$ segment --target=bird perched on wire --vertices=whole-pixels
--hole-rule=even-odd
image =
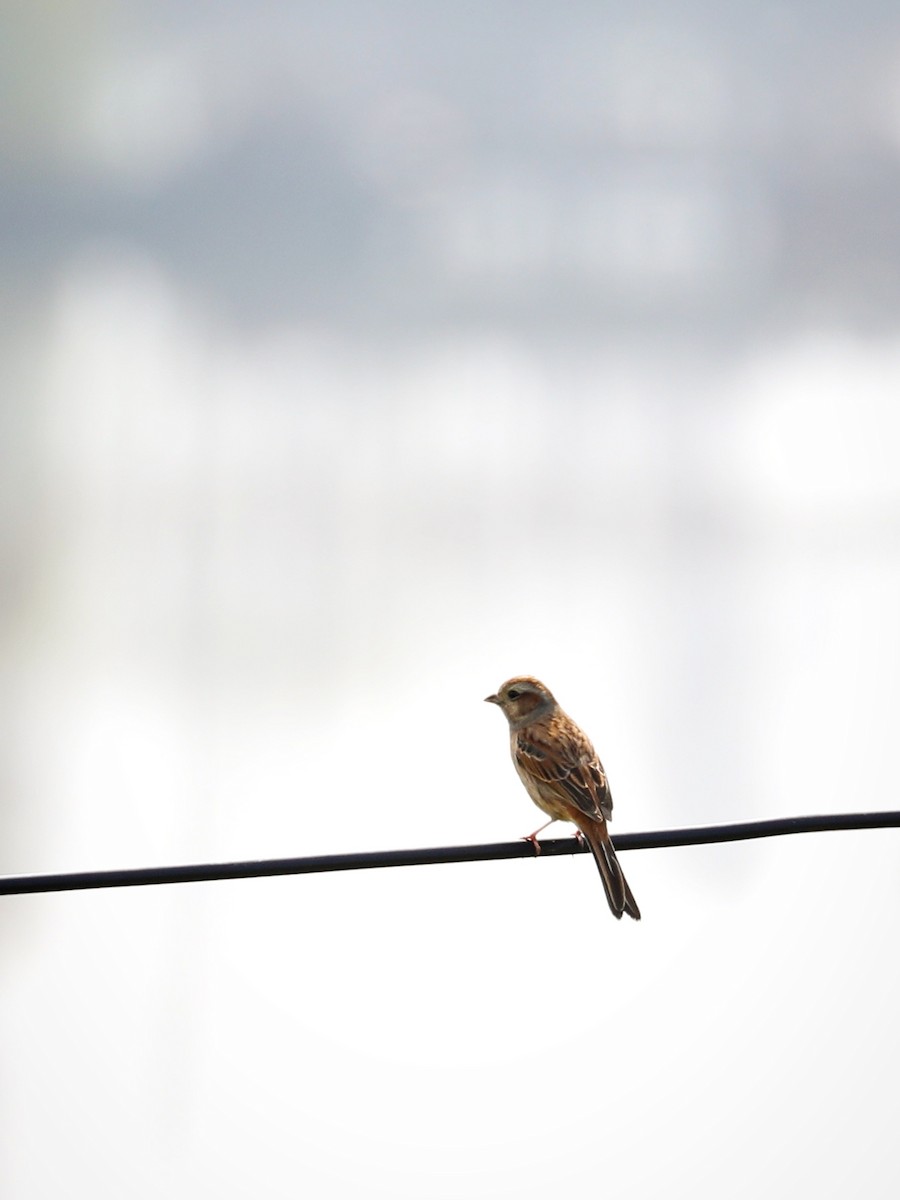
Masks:
[[[625,911],[637,921],[641,915],[619,863],[607,829],[607,821],[611,820],[613,803],[605,771],[588,737],[560,707],[548,688],[532,676],[511,678],[485,700],[498,706],[509,721],[511,755],[517,771],[531,799],[551,819],[527,838],[540,854],[537,834],[554,821],[568,821],[575,825],[588,843],[598,866],[611,911],[618,920]]]

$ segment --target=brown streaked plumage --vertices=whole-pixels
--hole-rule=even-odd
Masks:
[[[607,823],[612,817],[612,799],[605,771],[588,737],[559,706],[551,692],[538,680],[530,676],[519,676],[506,681],[498,691],[485,699],[501,708],[509,722],[511,755],[517,771],[531,799],[551,819],[574,823],[591,848],[601,876],[610,908],[617,920],[625,912],[638,921],[640,912],[622,871],[607,829]],[[538,836],[545,824],[528,837],[539,854]]]

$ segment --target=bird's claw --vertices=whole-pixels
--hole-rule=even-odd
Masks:
[[[541,856],[541,847],[537,837],[537,832],[525,836],[521,839],[531,843],[534,849],[535,857]]]

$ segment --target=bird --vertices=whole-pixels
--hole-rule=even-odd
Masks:
[[[537,835],[555,821],[573,822],[590,848],[598,867],[611,911],[618,920],[626,913],[637,921],[641,918],[640,911],[620,866],[607,827],[612,817],[613,802],[605,771],[589,738],[559,705],[551,691],[533,676],[517,676],[506,681],[496,692],[484,700],[499,707],[509,722],[511,756],[518,774],[532,801],[551,819],[526,838],[541,853]]]

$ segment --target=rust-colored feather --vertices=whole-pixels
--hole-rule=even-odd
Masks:
[[[568,800],[590,817],[612,819],[613,803],[605,771],[589,739],[561,710],[556,710],[549,720],[533,722],[515,735],[515,755],[519,768],[525,770],[537,781],[555,788],[562,799]]]

